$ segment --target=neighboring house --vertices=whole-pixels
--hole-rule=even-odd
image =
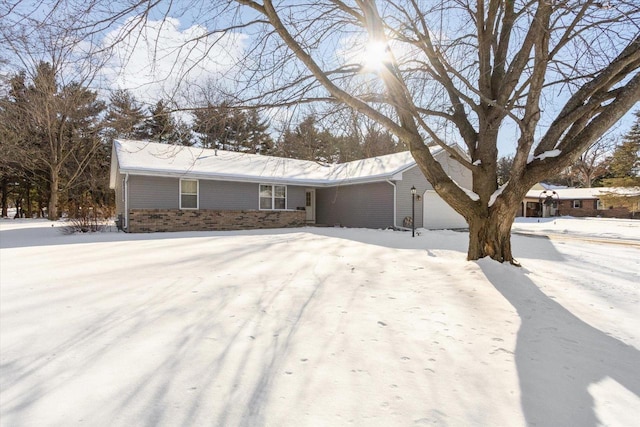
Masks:
[[[410,153],[405,152],[345,163],[328,165],[316,162],[139,141],[117,140],[113,145],[110,186],[116,193],[116,209],[122,229],[129,232],[181,231],[194,230],[230,230],[256,228],[295,227],[309,224],[371,228],[411,227],[412,203],[411,186],[416,187],[415,226],[429,228],[467,228],[466,221],[442,200],[423,176]],[[440,148],[432,148],[432,153],[454,180],[461,186],[471,188],[471,173]]]
[[[625,207],[605,205],[600,199],[601,195],[616,190],[611,188],[600,187],[590,188],[562,188],[550,186],[543,184],[537,184],[527,194],[521,206],[518,216],[529,217],[547,217],[562,216],[587,217],[631,218],[633,214]]]

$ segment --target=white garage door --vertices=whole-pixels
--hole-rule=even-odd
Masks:
[[[463,217],[452,208],[434,191],[430,190],[425,193],[423,198],[424,202],[423,209],[423,220],[424,228],[431,229],[443,229],[466,228],[469,226],[468,225]]]

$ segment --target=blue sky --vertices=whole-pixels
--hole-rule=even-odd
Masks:
[[[162,5],[153,10],[146,25],[141,30],[126,37],[117,45],[113,56],[101,74],[99,90],[130,89],[138,99],[149,105],[162,98],[172,98],[184,103],[185,96],[191,98],[204,96],[209,81],[221,82],[234,79],[234,64],[244,51],[249,39],[238,32],[231,33],[220,40],[215,36],[206,36],[207,29],[214,26],[211,16],[216,11],[184,6],[191,2],[178,3],[169,15]],[[499,148],[501,156],[514,154],[517,138],[513,125],[506,122],[502,127]],[[100,40],[95,42],[107,45],[128,22],[126,15],[118,21],[119,26],[113,26],[100,32]],[[552,115],[562,103],[562,95],[547,99],[542,116]],[[611,132],[623,134],[630,128],[634,118],[631,111]],[[21,2],[20,7],[24,10],[39,10],[38,14],[44,13],[45,8],[33,6],[39,2]],[[457,134],[450,125],[445,131],[448,142],[456,141]],[[204,2],[202,7],[225,7],[216,4],[209,6]],[[196,37],[198,42],[188,42]],[[186,93],[183,88],[190,88]]]
[[[176,48],[198,32],[221,24],[205,17],[212,12],[196,9],[180,10],[180,18],[170,18],[160,30],[157,21],[151,21],[148,26],[152,30],[144,33],[150,38],[143,43],[138,42],[135,49],[131,49],[131,42],[124,43],[120,48],[120,57],[129,57],[128,61],[114,62],[112,71],[121,66],[118,77],[113,80],[113,84],[131,89],[142,99],[152,102],[160,96],[175,95],[178,83],[196,90],[200,90],[209,78],[218,81],[225,78],[232,79],[231,71],[235,59],[239,57],[247,44],[251,42],[250,37],[238,37],[238,33],[229,37],[222,47],[204,55],[202,49],[192,49],[187,56],[185,49]],[[542,120],[538,132],[544,132],[545,123],[549,123],[568,97],[565,93],[555,92],[543,102]],[[500,156],[512,155],[515,151],[517,140],[514,124],[506,121],[502,125],[499,146]],[[631,127],[634,117],[631,110],[616,126],[610,130],[609,135],[622,135]],[[457,134],[450,125],[445,132],[449,143],[457,140]],[[162,18],[165,12],[159,8],[151,18]],[[207,45],[206,37],[198,44],[200,48]],[[193,69],[186,71],[191,61],[195,64]],[[185,75],[181,80],[174,77],[181,73]],[[157,53],[166,49],[165,55]],[[189,96],[195,96],[192,89]]]

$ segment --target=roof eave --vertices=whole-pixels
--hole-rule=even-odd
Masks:
[[[305,179],[274,177],[230,174],[212,174],[193,172],[163,171],[162,170],[138,168],[120,168],[120,173],[133,175],[175,178],[207,179],[212,180],[235,182],[264,183],[319,187],[331,187],[343,185],[366,184],[364,183],[383,182],[392,179],[396,176],[398,172],[389,173],[359,178],[335,179],[321,180],[323,179]]]

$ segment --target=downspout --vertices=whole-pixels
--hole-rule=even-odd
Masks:
[[[126,229],[128,233],[128,219],[129,215],[128,210],[128,192],[129,186],[128,188],[129,173],[125,173],[125,183],[123,191],[124,195],[124,220],[123,229]]]
[[[397,226],[397,188],[396,184],[389,180],[386,180],[386,182],[393,186],[393,192],[394,190],[393,199],[393,227],[396,228]]]

